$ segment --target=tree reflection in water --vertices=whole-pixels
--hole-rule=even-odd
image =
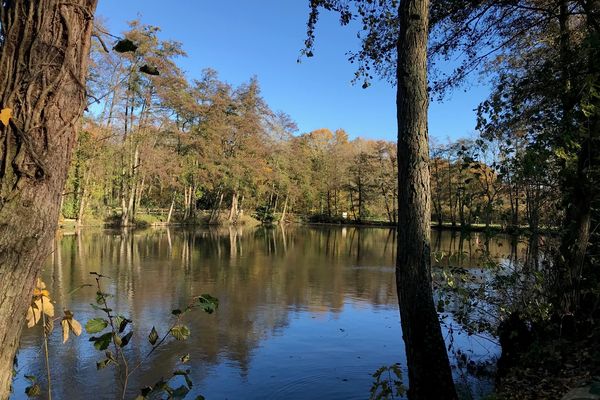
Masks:
[[[374,370],[382,366],[404,361],[398,316],[394,272],[396,239],[395,230],[376,228],[287,226],[274,228],[251,228],[234,227],[214,229],[83,230],[58,234],[43,277],[56,300],[57,309],[70,308],[81,322],[96,316],[89,305],[95,296],[93,289],[71,292],[73,288],[91,281],[90,272],[95,271],[112,278],[107,289],[116,295],[112,302],[120,313],[129,315],[137,325],[127,356],[135,360],[148,350],[147,333],[155,325],[159,333],[167,328],[164,316],[187,302],[191,296],[208,293],[220,298],[219,310],[213,315],[196,314],[189,322],[192,334],[187,342],[172,342],[151,361],[130,384],[132,398],[138,394],[138,388],[152,383],[171,371],[179,356],[190,353],[194,392],[215,399],[318,398],[361,399],[368,396]],[[96,371],[97,354],[85,334],[63,346],[55,335],[50,344],[55,398],[89,398],[100,393],[111,399],[118,385],[115,372],[108,369]],[[433,232],[435,251],[465,252],[464,266],[477,266],[479,253],[476,249],[485,246],[494,257],[509,260],[528,255],[527,246],[521,242],[511,247],[509,238],[497,237],[486,243],[476,233],[467,238],[448,232]],[[24,331],[18,359],[19,365],[13,398],[24,397],[25,375],[43,376],[40,332],[36,328]],[[474,351],[489,354],[475,344]],[[466,341],[459,345],[474,345]]]

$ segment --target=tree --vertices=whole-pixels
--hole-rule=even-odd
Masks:
[[[397,43],[397,107],[398,129],[398,175],[399,201],[398,250],[396,271],[402,327],[409,367],[409,399],[450,399],[457,398],[437,314],[434,307],[431,280],[431,250],[430,246],[431,204],[427,118],[428,104],[427,55],[429,0],[401,0],[399,7],[400,34]]]
[[[13,114],[8,124],[1,127],[1,143],[2,167],[0,173],[0,220],[2,224],[0,235],[0,316],[5,323],[0,327],[0,398],[8,398],[12,380],[13,362],[24,320],[26,308],[43,262],[50,252],[51,239],[57,226],[61,193],[64,185],[76,136],[76,127],[86,105],[85,84],[96,0],[74,0],[67,2],[56,0],[14,0],[0,4],[0,104],[3,109],[10,108]]]
[[[405,343],[409,374],[409,399],[457,399],[445,346],[433,301],[431,277],[430,240],[431,209],[427,121],[428,100],[427,63],[427,51],[429,24],[429,0],[375,1],[342,1],[312,0],[305,54],[311,57],[315,25],[318,18],[319,6],[340,12],[342,24],[348,24],[356,11],[364,27],[361,38],[362,43],[361,50],[352,58],[359,62],[358,76],[366,78],[363,87],[368,86],[368,80],[372,78],[370,71],[372,67],[383,76],[389,76],[390,70],[395,71],[395,80],[397,84],[398,158],[398,244],[396,276],[403,335]]]
[[[590,260],[588,251],[595,211],[594,205],[600,198],[597,164],[600,157],[600,130],[598,126],[600,75],[598,71],[600,3],[596,0],[574,1],[558,0],[547,2],[486,2],[470,5],[455,19],[448,18],[443,25],[449,41],[460,42],[464,51],[472,55],[464,71],[471,69],[492,53],[496,53],[493,60],[494,69],[501,72],[496,75],[496,88],[488,100],[482,104],[486,134],[503,135],[506,130],[525,131],[530,140],[531,154],[550,155],[546,160],[556,160],[559,167],[564,214],[560,255],[554,264],[557,269],[555,311],[559,314],[578,313],[581,288],[591,281],[584,275]],[[539,195],[539,189],[529,188],[530,200]],[[530,217],[535,227],[537,217],[531,213]],[[464,30],[465,24],[473,29]]]

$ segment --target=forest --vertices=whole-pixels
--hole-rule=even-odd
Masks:
[[[354,45],[340,43],[355,71],[353,83],[367,91],[375,81],[392,85],[396,94],[397,141],[353,138],[340,126],[301,132],[293,116],[266,103],[259,78],[249,75],[244,84],[232,85],[210,68],[192,80],[181,66],[185,44],[165,38],[159,27],[133,19],[125,32],[112,32],[96,14],[97,0],[9,0],[0,2],[0,319],[13,322],[0,327],[0,398],[88,396],[50,373],[54,368],[68,375],[75,364],[93,359],[100,378],[90,389],[102,391],[106,398],[203,398],[204,391],[217,398],[253,398],[488,399],[592,399],[600,397],[600,231],[600,0],[308,0],[303,43],[298,43],[299,62],[319,62],[320,27],[326,13],[355,34]],[[477,108],[475,134],[453,133],[453,140],[429,136],[429,105],[471,85],[476,78],[492,89]],[[484,357],[476,352],[473,340],[491,342]],[[224,377],[215,371],[232,374],[230,386],[210,387]],[[353,362],[363,369],[342,370]],[[273,387],[257,389],[273,378]]]
[[[254,78],[237,88],[219,80],[217,71],[204,70],[201,79],[190,82],[177,65],[177,58],[185,56],[180,44],[158,39],[159,28],[133,21],[123,37],[139,46],[134,57],[128,53],[108,52],[101,45],[111,39],[108,35],[93,44],[88,85],[91,102],[87,116],[79,133],[62,202],[62,215],[79,223],[128,225],[153,222],[195,224],[235,224],[243,211],[261,221],[270,223],[282,220],[320,222],[385,222],[394,226],[397,222],[397,162],[396,143],[379,140],[350,139],[343,129],[299,133],[291,117],[281,112],[274,112],[261,97],[259,82]],[[432,220],[439,226],[468,228],[474,225],[505,230],[525,228],[532,232],[556,228],[555,223],[561,216],[559,178],[557,168],[558,156],[537,154],[525,132],[518,131],[499,136],[485,120],[491,108],[489,100],[478,110],[481,121],[478,136],[445,143],[432,143],[430,147],[431,166]],[[152,66],[152,73],[142,72],[145,66]]]

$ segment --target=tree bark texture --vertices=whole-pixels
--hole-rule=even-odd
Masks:
[[[0,125],[0,184],[0,319],[5,322],[0,325],[0,399],[8,398],[13,375],[13,360],[17,349],[27,307],[30,302],[33,286],[43,264],[51,249],[51,241],[57,226],[61,197],[76,136],[76,126],[86,105],[85,86],[91,34],[96,0],[11,0],[0,5],[0,108],[11,108],[14,114],[8,126]]]
[[[434,306],[431,277],[430,242],[431,205],[427,117],[428,101],[427,78],[428,0],[402,0],[399,5],[400,33],[398,42],[397,91],[399,216],[396,276],[403,337],[405,344],[409,377],[408,399],[457,399],[445,345],[441,332],[438,316]]]

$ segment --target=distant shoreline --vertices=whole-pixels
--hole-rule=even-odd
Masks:
[[[261,224],[233,224],[228,223],[214,224],[208,224],[204,222],[173,222],[169,223],[163,222],[143,223],[139,223],[128,226],[120,226],[96,220],[91,223],[84,223],[78,226],[76,220],[68,220],[67,219],[59,221],[59,229],[86,228],[91,227],[117,229],[123,228],[140,229],[152,227],[201,227],[205,228],[214,227],[241,226],[256,226]],[[441,226],[436,223],[431,223],[431,229],[438,230],[461,232],[467,233],[472,232],[487,232],[495,234],[531,235],[532,233],[527,226],[513,227],[504,227],[498,224],[492,224],[488,227],[482,224],[475,224],[465,227],[444,222]],[[351,227],[376,228],[382,228],[393,229],[397,227],[397,223],[392,223],[385,221],[362,221],[344,220],[342,221],[321,221],[317,222],[309,221],[292,221],[285,224],[288,225]],[[546,235],[558,233],[558,227],[543,227],[536,233]],[[280,224],[271,222],[270,224],[262,224],[264,226],[276,226]]]

